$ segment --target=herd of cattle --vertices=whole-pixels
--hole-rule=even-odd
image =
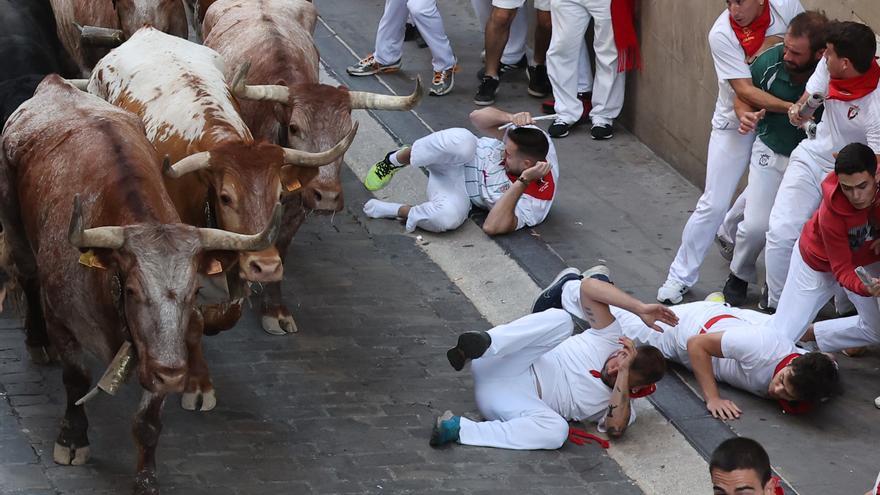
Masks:
[[[310,2],[297,0],[0,0],[0,107],[4,124],[0,157],[0,217],[12,271],[26,301],[26,342],[33,360],[60,359],[68,402],[52,457],[60,464],[83,464],[89,456],[88,422],[82,402],[92,384],[85,352],[108,362],[130,342],[143,395],[132,429],[139,455],[134,493],[158,493],[155,460],[162,406],[168,393],[182,393],[183,408],[209,410],[217,403],[200,339],[235,325],[252,282],[264,284],[261,309],[264,330],[279,335],[296,331],[295,320],[280,298],[284,254],[309,211],[339,211],[343,206],[340,172],[342,158],[357,132],[351,109],[409,110],[421,100],[421,83],[406,97],[358,92],[319,83],[319,56],[312,38],[318,13]],[[197,293],[202,284],[224,287],[221,300],[203,301]],[[203,46],[186,40],[202,38]]]

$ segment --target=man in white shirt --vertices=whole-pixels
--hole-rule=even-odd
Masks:
[[[809,411],[815,402],[831,395],[836,391],[838,380],[837,366],[828,355],[818,352],[809,353],[773,332],[766,324],[771,317],[763,313],[731,307],[722,303],[703,301],[670,307],[677,318],[677,324],[671,325],[662,322],[652,327],[646,325],[643,318],[625,309],[611,306],[607,308],[621,327],[623,334],[638,344],[655,346],[668,359],[683,365],[693,371],[701,387],[707,408],[718,419],[736,419],[742,412],[732,401],[721,399],[716,381],[723,382],[758,396],[777,400],[784,411],[790,413],[803,413]],[[559,274],[555,282],[541,293],[533,309],[560,308],[579,318],[589,320],[590,316],[581,300],[590,292],[586,285],[604,284],[608,292],[623,293],[610,284],[606,267],[602,280],[580,280],[576,269],[569,268]]]
[[[817,209],[822,197],[821,183],[834,167],[834,154],[850,143],[866,144],[880,155],[880,92],[876,89],[880,80],[880,68],[874,58],[877,46],[875,34],[868,26],[854,22],[835,22],[830,25],[824,63],[820,63],[807,84],[805,93],[800,102],[790,109],[789,115],[794,125],[801,125],[805,120],[798,117],[798,112],[810,95],[817,93],[825,98],[825,110],[816,130],[816,138],[802,141],[792,154],[771,210],[765,250],[766,275],[768,289],[766,306],[774,309],[777,305],[788,273],[793,247],[805,223]]]
[[[625,294],[606,290],[610,285],[588,278],[584,283],[586,296],[582,298],[586,311],[592,314],[593,328],[572,337],[574,327],[570,315],[558,308],[528,315],[508,324],[496,327],[486,332],[468,332],[459,336],[458,344],[446,354],[454,368],[461,369],[468,359],[472,359],[476,403],[486,421],[475,421],[447,412],[437,418],[430,442],[434,447],[449,443],[515,449],[555,449],[561,447],[569,435],[568,421],[597,421],[600,429],[616,439],[636,417],[629,398],[640,396],[662,378],[667,366],[658,349],[648,346],[637,347],[621,334],[619,325],[607,310],[609,304],[619,305],[639,315],[646,325],[656,326],[657,320],[675,324],[674,314],[667,308],[658,304],[646,305]]]
[[[473,125],[488,137],[479,138],[464,128],[454,128],[436,132],[418,140],[412,146],[393,151],[370,169],[364,182],[367,189],[375,191],[387,185],[395,173],[410,164],[428,170],[427,202],[413,206],[371,199],[364,205],[364,212],[371,218],[405,218],[408,233],[418,228],[434,232],[441,232],[455,229],[465,221],[472,205],[489,210],[482,229],[489,235],[498,235],[541,223],[549,212],[556,194],[556,184],[559,178],[559,167],[554,147],[546,133],[534,126],[529,112],[511,114],[493,107],[472,111],[470,118]],[[498,127],[511,125],[503,130]]]
[[[676,304],[682,301],[682,296],[698,281],[699,269],[730,204],[739,181],[748,166],[755,135],[751,133],[743,135],[738,132],[740,123],[734,110],[734,96],[753,107],[771,112],[786,113],[792,104],[782,100],[754,86],[748,62],[765,47],[780,41],[774,38],[784,35],[791,20],[804,9],[798,0],[728,0],[728,8],[715,22],[709,33],[709,43],[718,79],[719,89],[712,125],[708,151],[705,189],[682,232],[682,243],[670,267],[667,279],[658,291],[657,298],[661,303]]]

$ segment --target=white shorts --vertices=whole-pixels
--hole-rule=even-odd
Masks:
[[[522,7],[526,4],[526,0],[492,0],[492,6],[505,9],[516,9]],[[546,11],[550,11],[550,0],[534,0],[534,6],[537,10]]]

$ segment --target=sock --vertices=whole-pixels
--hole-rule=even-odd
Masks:
[[[404,205],[398,203],[386,202],[375,199],[370,199],[365,204],[363,210],[366,215],[371,218],[388,218],[392,219],[397,218],[397,215],[399,208]]]
[[[401,167],[406,165],[402,163],[397,159],[397,154],[399,150],[393,152],[389,155],[388,160],[390,163],[396,167]]]

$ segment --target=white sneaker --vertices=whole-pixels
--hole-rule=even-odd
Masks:
[[[666,304],[679,304],[682,300],[682,296],[688,292],[690,288],[680,282],[668,278],[658,291],[657,298],[659,302]]]

